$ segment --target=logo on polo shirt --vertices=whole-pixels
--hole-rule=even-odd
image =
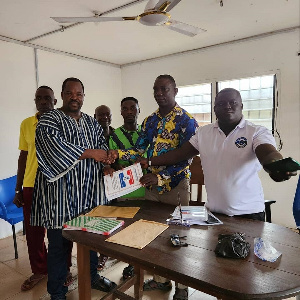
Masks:
[[[235,141],[235,145],[239,148],[244,148],[247,144],[247,139],[245,137],[241,137],[239,138]]]

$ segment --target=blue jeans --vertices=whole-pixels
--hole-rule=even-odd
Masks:
[[[71,248],[70,245],[71,242],[66,239],[62,236],[62,229],[48,229],[47,232],[48,242],[49,240],[47,263],[48,275],[47,290],[51,297],[51,300],[58,300],[65,299],[65,296],[68,290],[68,287],[64,286],[68,270],[68,254]],[[97,273],[97,266],[98,262],[97,253],[93,251],[90,251],[90,268],[91,280],[92,282],[100,276]]]

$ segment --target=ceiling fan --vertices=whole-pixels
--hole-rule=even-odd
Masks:
[[[151,26],[163,26],[167,28],[182,34],[192,37],[200,33],[201,32],[205,32],[206,30],[190,25],[171,19],[171,14],[170,16],[169,11],[177,5],[181,0],[150,0],[147,4],[143,13],[137,16],[131,17],[102,17],[97,13],[92,17],[52,17],[53,20],[60,23],[92,22],[122,21],[137,21],[144,25]]]

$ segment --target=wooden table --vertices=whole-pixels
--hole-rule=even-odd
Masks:
[[[152,242],[142,250],[135,249],[111,243],[105,241],[105,236],[79,231],[64,231],[63,236],[77,244],[79,299],[91,299],[89,267],[89,249],[93,250],[131,264],[135,266],[135,276],[129,279],[119,286],[118,289],[106,295],[103,299],[134,299],[123,293],[134,283],[135,299],[142,299],[143,270],[149,271],[181,283],[219,298],[226,299],[284,299],[300,294],[300,235],[287,228],[274,224],[233,217],[218,216],[225,224],[213,226],[193,226],[189,228],[172,225]],[[233,233],[240,232],[245,233],[246,240],[251,244],[251,254],[245,259],[229,259],[217,257],[214,252],[217,242],[219,233]],[[173,206],[147,201],[129,201],[119,203],[120,206],[142,206],[134,219],[125,219],[125,227],[139,219],[154,220],[164,223],[169,214],[174,210]],[[275,263],[265,262],[256,257],[253,252],[253,241],[254,237],[261,237],[271,243],[282,255]],[[189,246],[180,248],[172,247],[169,236],[174,232],[181,236],[186,235],[186,240]]]

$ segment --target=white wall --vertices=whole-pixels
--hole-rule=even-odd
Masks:
[[[39,85],[49,85],[54,89],[56,98],[58,99],[57,107],[62,106],[61,93],[61,87],[64,79],[71,77],[77,77],[83,82],[85,89],[85,98],[82,111],[92,116],[96,107],[102,104],[108,105],[115,113],[120,112],[121,90],[121,68],[110,66],[106,64],[97,63],[66,56],[38,50]],[[115,125],[119,125],[118,121]]]
[[[299,58],[296,54],[299,50],[299,30],[291,32],[279,34],[263,38],[227,45],[212,47],[208,49],[196,52],[177,55],[122,67],[122,85],[123,95],[132,95],[141,101],[141,120],[157,108],[152,91],[153,84],[156,77],[161,74],[171,74],[175,79],[178,86],[190,85],[221,80],[248,77],[263,74],[278,73],[280,93],[279,122],[279,129],[283,143],[282,156],[291,156],[300,161],[300,117],[299,94]],[[279,183],[274,182],[265,174],[261,174],[266,199],[273,199],[278,202],[272,206],[272,216],[273,222],[287,226],[295,227],[292,211],[292,206],[296,185],[297,177],[287,182]]]
[[[0,124],[1,128],[0,137],[1,144],[0,161],[1,166],[0,173],[0,179],[6,178],[16,174],[17,170],[17,161],[19,153],[18,147],[19,133],[19,127],[22,120],[36,113],[34,99],[34,95],[37,87],[36,84],[34,49],[16,44],[0,41],[0,61],[1,103],[1,113]],[[85,86],[85,94],[86,94],[83,111],[93,116],[95,107],[101,104],[107,104],[119,114],[119,110],[121,97],[121,69],[113,66],[77,59],[76,58],[38,50],[38,67],[39,81],[38,85],[47,85],[54,89],[56,97],[59,101],[57,107],[60,107],[62,103],[60,99],[61,86],[64,79],[68,77],[77,77],[82,81]],[[0,238],[11,234],[11,226],[6,222],[0,219]],[[21,228],[21,224],[18,224],[17,230]],[[120,122],[116,120],[117,126]]]
[[[35,83],[34,60],[34,53],[33,49],[5,42],[0,41],[0,60],[1,104],[1,113],[0,124],[1,128],[0,135],[1,146],[0,153],[0,163],[1,167],[0,172],[0,179],[11,176],[16,174],[17,157],[19,153],[18,148],[19,127],[22,120],[28,116],[32,115],[35,111],[34,99]]]
[[[19,127],[22,120],[28,116],[32,115],[35,111],[34,99],[35,83],[34,58],[34,50],[30,48],[24,47],[14,44],[0,41],[0,65],[1,99],[0,138],[1,143],[0,152],[0,179],[6,178],[16,174],[17,166],[17,161],[19,153],[18,147]],[[0,219],[0,237],[11,235],[12,231],[10,224]],[[21,224],[17,224],[16,230],[21,229]]]

